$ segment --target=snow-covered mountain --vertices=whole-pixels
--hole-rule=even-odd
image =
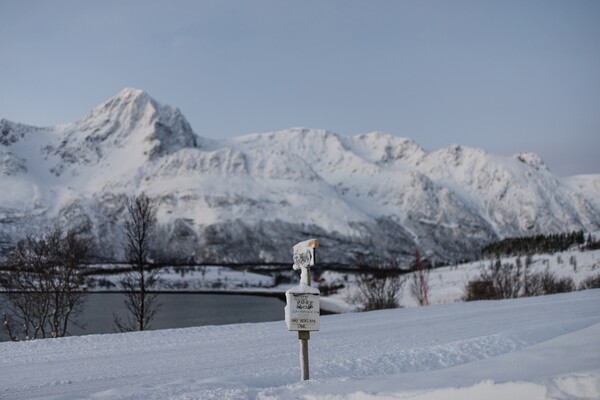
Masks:
[[[197,136],[179,110],[159,103],[142,91],[128,88],[99,106],[78,122],[43,129],[0,119],[0,245],[6,248],[25,234],[52,223],[60,223],[95,238],[95,253],[119,259],[122,249],[121,224],[126,196],[144,191],[159,201],[160,236],[163,252],[177,258],[202,262],[290,262],[291,245],[312,235],[321,239],[320,260],[332,262],[394,257],[411,259],[416,245],[432,257],[450,261],[474,256],[484,244],[501,237],[582,229],[590,231],[600,230],[600,174],[562,178],[553,175],[536,154],[523,153],[510,157],[493,156],[482,150],[458,145],[428,153],[412,140],[375,132],[351,137],[320,130],[296,128],[217,141]]]

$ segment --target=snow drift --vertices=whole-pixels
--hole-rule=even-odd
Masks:
[[[600,395],[600,289],[558,295],[497,301],[488,301],[351,314],[322,316],[320,331],[313,334],[309,343],[311,380],[300,383],[297,334],[288,332],[284,322],[213,326],[122,334],[96,335],[0,344],[0,397],[15,399],[53,398],[122,399],[387,399],[407,398],[424,400],[443,399],[597,399]]]

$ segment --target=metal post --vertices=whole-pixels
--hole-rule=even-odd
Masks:
[[[299,331],[298,334],[300,341],[300,351],[301,373],[301,380],[304,381],[309,379],[309,366],[308,345],[308,341],[310,338],[310,331]]]
[[[301,380],[304,381],[309,379],[309,366],[308,345],[308,341],[310,338],[310,331],[298,331],[298,335],[300,342],[300,352],[301,374]],[[307,285],[310,286],[311,284],[310,267],[306,267],[307,277]],[[316,249],[313,249],[314,253],[312,254],[316,254]]]

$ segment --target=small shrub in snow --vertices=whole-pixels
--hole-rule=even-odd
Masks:
[[[381,266],[383,267],[373,269],[369,272],[365,272],[357,274],[356,281],[356,292],[352,297],[351,301],[356,304],[365,311],[381,309],[398,308],[399,306],[398,300],[402,296],[404,284],[406,276],[401,274],[402,271],[397,266]]]
[[[579,290],[584,290],[589,289],[600,288],[600,274],[597,275],[588,277],[579,284]]]
[[[465,298],[466,301],[483,300],[494,300],[500,298],[498,294],[494,288],[493,282],[486,280],[475,280],[469,282],[467,286]]]
[[[524,296],[535,296],[569,292],[574,291],[576,287],[572,278],[568,277],[557,278],[553,273],[546,269],[544,272],[533,274],[527,276],[525,285]]]
[[[499,259],[494,262],[490,263],[489,268],[483,271],[479,280],[491,282],[492,286],[497,298],[515,298],[519,296],[519,292],[521,291],[523,271],[520,265],[520,263],[516,265],[509,263],[502,263]]]
[[[516,266],[510,263],[502,264],[500,260],[491,263],[487,269],[483,270],[477,279],[469,282],[466,288],[465,300],[469,301],[476,300],[504,299],[525,296],[536,296],[574,291],[576,286],[572,278],[568,277],[557,278],[554,274],[547,269],[543,272],[537,273],[530,273],[528,266],[530,264],[526,259],[526,268],[522,270],[520,260],[517,260]]]

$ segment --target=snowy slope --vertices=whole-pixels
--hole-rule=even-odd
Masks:
[[[424,271],[424,277],[428,284],[427,292],[429,304],[434,305],[457,303],[465,301],[466,291],[469,282],[479,279],[483,271],[489,271],[490,264],[497,260],[479,260],[450,266],[440,267]],[[588,251],[570,250],[551,254],[542,253],[531,256],[531,263],[527,270],[526,274],[540,274],[547,271],[557,279],[568,278],[572,279],[576,288],[580,287],[581,283],[600,274],[600,250]],[[323,291],[336,287],[340,288],[328,297],[329,310],[336,312],[351,312],[360,309],[360,304],[355,303],[356,287],[356,275],[334,271],[318,270],[319,282]],[[419,307],[418,302],[411,293],[411,287],[415,274],[420,279],[419,272],[411,272],[406,274],[398,302],[400,307]],[[502,264],[517,265],[517,257],[507,257],[500,259]],[[520,264],[524,265],[525,257],[521,257]]]
[[[596,399],[600,397],[600,289],[581,292],[515,300],[478,302],[321,317],[321,332],[314,332],[309,343],[311,380],[300,383],[297,334],[287,331],[284,322],[217,326],[125,334],[97,335],[0,344],[0,397],[14,399],[103,399],[391,399],[406,398],[426,400],[439,399]]]
[[[433,259],[456,260],[475,256],[482,245],[501,237],[582,229],[590,231],[600,230],[600,175],[565,178],[555,177],[535,154],[523,153],[510,157],[493,156],[482,150],[458,145],[428,153],[412,140],[377,132],[349,137],[322,130],[296,128],[217,141],[198,137],[178,109],[161,104],[139,89],[125,89],[76,122],[42,129],[0,119],[0,250],[29,232],[56,220],[96,239],[94,252],[107,257],[120,258],[122,233],[119,224],[124,212],[123,201],[127,195],[144,191],[160,201],[161,234],[165,255],[204,262],[282,261],[288,258],[288,248],[304,237],[320,237],[328,258],[321,261],[333,262],[395,257],[408,261],[417,245]]]

